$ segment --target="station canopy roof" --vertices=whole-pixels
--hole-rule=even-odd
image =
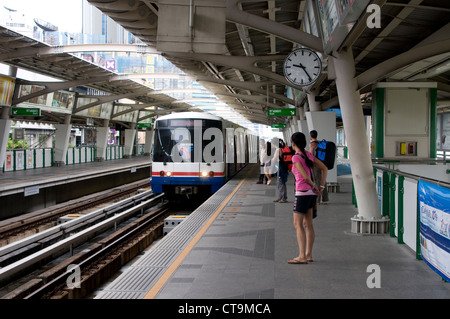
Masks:
[[[267,116],[267,108],[305,107],[308,112],[306,93],[313,91],[323,110],[340,107],[335,82],[327,56],[348,48],[353,51],[358,89],[360,89],[363,108],[370,109],[372,85],[381,81],[437,81],[439,105],[445,106],[450,97],[450,24],[448,18],[450,11],[450,2],[435,0],[375,0],[366,2],[380,6],[380,27],[370,28],[366,24],[371,12],[363,11],[355,21],[346,25],[348,33],[332,50],[325,49],[321,38],[304,32],[306,24],[320,28],[320,23],[308,11],[310,1],[303,0],[263,1],[241,1],[235,0],[211,1],[193,0],[193,11],[189,11],[189,1],[162,0],[158,1],[120,0],[87,0],[143,42],[142,52],[157,52],[163,56],[225,103],[251,122],[270,125],[287,119]],[[174,104],[174,98],[164,94],[159,94],[133,78],[121,77],[103,68],[47,45],[0,27],[0,61],[12,65],[61,79],[65,82],[66,89],[78,85],[84,85],[109,93],[111,97],[126,97],[140,104],[129,109],[136,109],[155,104],[176,111],[192,109],[192,105],[182,103]],[[161,19],[167,19],[167,8],[181,3],[190,13],[186,19],[193,27],[187,37],[201,36],[201,30],[194,27],[203,21],[192,22],[203,10],[216,9],[217,15],[209,15],[209,22],[212,27],[216,16],[219,21],[224,20],[223,27],[217,27],[217,32],[225,36],[205,49],[202,44],[193,42],[196,46],[190,49],[172,49],[170,39],[164,43],[164,32],[171,29]],[[323,73],[311,87],[304,88],[294,86],[285,80],[282,68],[285,56],[299,46],[307,46],[321,53],[324,66]],[[77,118],[76,113],[71,116]]]

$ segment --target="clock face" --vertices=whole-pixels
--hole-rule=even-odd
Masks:
[[[289,82],[295,85],[300,86],[306,86],[310,85],[315,82],[318,78],[322,70],[321,60],[317,54],[313,51],[309,49],[305,48],[301,48],[293,51],[288,55],[284,62],[283,69],[285,77]]]

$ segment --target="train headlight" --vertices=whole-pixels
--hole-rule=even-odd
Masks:
[[[171,171],[167,171],[169,172],[166,172],[166,176],[168,177],[172,176],[172,172]]]
[[[210,177],[214,177],[214,171],[210,171],[209,174]]]
[[[164,171],[160,171],[160,176],[163,177],[164,177],[165,173]]]
[[[201,174],[202,177],[207,177],[208,176],[208,172],[206,171],[202,171]]]

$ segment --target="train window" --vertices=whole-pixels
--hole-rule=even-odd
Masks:
[[[201,121],[202,142],[201,149],[203,154],[204,147],[209,144],[214,138],[208,139],[204,139],[204,133],[209,128],[216,128],[222,131],[222,122],[214,120],[179,119],[165,120],[157,121],[156,124],[154,134],[154,143],[153,162],[194,162],[194,151],[195,147],[194,142],[194,124],[198,125]],[[213,149],[211,154],[214,156],[217,150]],[[205,161],[202,155],[202,162],[206,162]]]

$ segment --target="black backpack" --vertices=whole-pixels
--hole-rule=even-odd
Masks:
[[[336,146],[334,142],[330,141],[323,140],[317,143],[316,153],[316,157],[323,162],[328,169],[333,169],[336,155]]]

